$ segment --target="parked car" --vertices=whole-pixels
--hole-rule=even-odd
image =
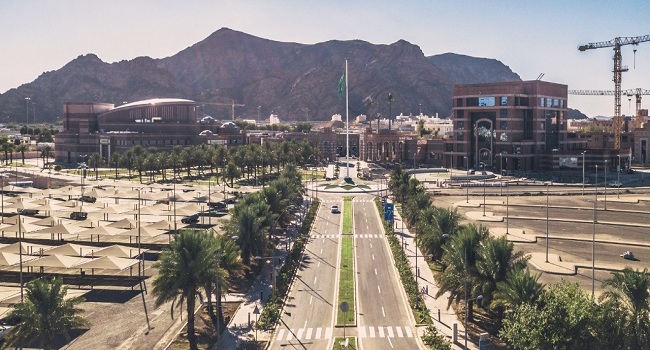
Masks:
[[[226,211],[210,210],[212,211],[208,211],[199,213],[199,216],[212,217],[221,217],[226,215],[229,213]]]
[[[87,213],[85,212],[79,212],[75,211],[70,214],[70,218],[74,220],[86,220],[87,218]]]
[[[33,216],[38,214],[39,212],[39,210],[29,209],[18,209],[17,212],[22,215]]]
[[[609,183],[609,187],[622,187],[622,183],[618,181],[614,181]]]
[[[81,201],[88,203],[95,203],[97,199],[95,197],[89,196],[82,196],[78,199]]]
[[[193,224],[198,222],[199,220],[199,216],[198,214],[195,214],[188,216],[181,219],[181,222],[185,224]]]
[[[209,202],[208,205],[211,208],[217,210],[224,210],[227,208],[227,204],[224,202]]]
[[[340,213],[339,207],[336,205],[332,205],[331,208],[331,213]]]

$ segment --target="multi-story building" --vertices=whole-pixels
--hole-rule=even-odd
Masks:
[[[528,171],[548,168],[552,153],[576,150],[584,148],[584,142],[568,142],[567,137],[567,86],[538,80],[497,83],[459,85],[455,86],[453,100],[453,141],[446,145],[447,166],[474,168],[488,167],[503,168],[518,171]]]

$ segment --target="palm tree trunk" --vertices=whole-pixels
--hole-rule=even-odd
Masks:
[[[225,320],[223,314],[222,307],[221,294],[221,290],[218,286],[216,289],[216,299],[217,313],[217,317],[219,321],[219,328],[221,328],[217,330],[217,333],[220,339],[221,331],[221,330],[225,328]]]
[[[187,336],[190,347],[190,350],[198,350],[197,342],[195,332],[195,324],[194,308],[196,300],[196,296],[195,293],[191,292],[187,299]]]

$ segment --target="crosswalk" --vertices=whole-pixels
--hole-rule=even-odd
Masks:
[[[355,198],[354,197],[353,202],[358,203],[374,203],[374,200],[372,199],[366,199],[368,198],[360,199]],[[323,203],[335,203],[342,204],[342,202],[341,200],[333,199],[324,199],[320,201]]]
[[[414,333],[412,328],[408,326],[357,326],[358,336],[361,338],[414,338]],[[301,340],[308,340],[331,339],[333,334],[332,326],[323,328],[319,327],[317,328],[303,328],[295,330],[291,329],[283,328],[278,331],[276,337],[276,341],[290,341],[294,339]]]
[[[338,234],[313,234],[310,236],[314,239],[336,239],[342,236]],[[358,239],[363,238],[382,238],[384,234],[355,234],[354,237]]]

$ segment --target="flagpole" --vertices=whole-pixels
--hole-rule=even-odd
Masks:
[[[346,178],[350,178],[349,173],[349,114],[348,109],[349,111],[348,104],[348,63],[346,58],[345,63],[345,77],[346,99],[346,112],[345,110],[346,118]]]

